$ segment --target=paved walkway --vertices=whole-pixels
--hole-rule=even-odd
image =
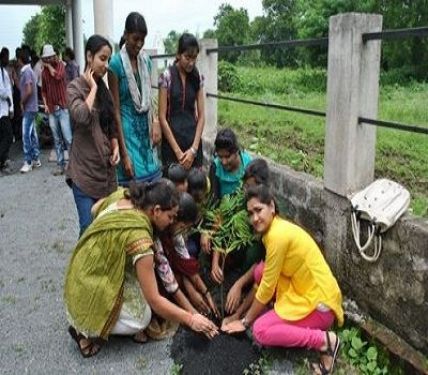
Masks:
[[[20,145],[15,144],[11,152],[15,173],[0,177],[0,365],[0,374],[142,374],[161,375],[171,373],[174,364],[169,351],[170,341],[150,342],[144,345],[138,345],[126,338],[112,338],[96,357],[89,359],[82,359],[75,344],[67,333],[67,323],[62,301],[64,271],[78,236],[77,216],[71,191],[65,183],[63,177],[54,177],[51,173],[56,165],[48,162],[49,151],[44,151],[41,156],[42,167],[24,175],[18,172],[21,165],[21,157]],[[292,366],[287,362],[273,365],[272,374],[289,374]]]
[[[63,178],[50,175],[56,164],[47,162],[48,152],[43,152],[41,159],[43,166],[25,175],[19,174],[21,155],[17,144],[11,151],[11,158],[19,161],[14,163],[15,174],[0,177],[0,345],[0,374],[71,374],[75,373],[90,374],[168,374],[173,364],[169,356],[169,341],[151,342],[145,345],[137,345],[129,339],[113,338],[97,356],[91,359],[83,359],[77,350],[76,345],[67,332],[67,323],[62,301],[64,271],[78,236],[77,216],[71,191],[65,183]]]

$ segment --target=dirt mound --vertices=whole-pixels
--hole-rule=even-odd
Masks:
[[[203,336],[181,327],[174,337],[171,348],[171,354],[175,363],[182,365],[182,375],[219,375],[223,374],[234,375],[241,375],[246,368],[248,369],[251,363],[256,363],[260,357],[260,352],[251,342],[245,334],[237,336],[232,336],[224,334],[220,334],[212,340],[209,340]]]

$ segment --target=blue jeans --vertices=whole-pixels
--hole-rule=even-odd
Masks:
[[[82,191],[80,189],[75,183],[72,183],[72,189],[75,202],[78,213],[79,219],[79,224],[80,228],[79,237],[83,234],[87,227],[91,224],[92,220],[91,209],[97,200],[97,199],[91,197],[87,195]]]
[[[58,108],[54,112],[49,114],[49,125],[53,135],[56,154],[58,166],[64,167],[65,165],[63,141],[66,147],[69,152],[72,140],[72,136],[69,113],[67,109]]]
[[[40,154],[39,142],[35,126],[35,119],[37,112],[24,112],[22,122],[22,132],[23,148],[25,161],[29,164],[38,159]]]

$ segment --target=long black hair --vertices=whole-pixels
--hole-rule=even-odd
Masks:
[[[114,120],[113,103],[111,95],[103,79],[101,77],[97,83],[98,87],[95,100],[99,109],[99,113],[100,125],[103,132],[110,138],[115,132]],[[112,51],[112,47],[109,41],[102,36],[95,34],[90,37],[87,42],[85,48],[85,71],[88,63],[87,54],[89,51],[93,57],[105,46],[109,47],[110,51]]]
[[[192,34],[188,33],[183,33],[178,40],[177,55],[181,55],[187,52],[190,56],[199,55],[199,44],[196,37]],[[195,65],[192,71],[188,74],[189,80],[196,92],[200,90],[200,75],[199,71]]]
[[[179,194],[173,183],[171,181],[162,178],[162,179],[149,183],[144,183],[131,182],[128,191],[125,192],[125,198],[130,199],[134,206],[135,207],[143,210],[158,205],[160,206],[161,210],[170,210],[179,205]]]
[[[267,162],[263,159],[258,158],[251,161],[247,166],[244,173],[243,180],[244,182],[253,177],[256,183],[257,184],[263,184],[269,187],[270,183],[270,171]]]
[[[236,135],[231,128],[225,128],[220,130],[219,131],[215,139],[215,150],[225,150],[232,154],[237,153],[240,149],[238,141]]]
[[[186,192],[181,192],[179,200],[179,208],[176,220],[188,224],[194,224],[198,217],[198,208],[196,203],[194,199],[190,194]]]
[[[167,176],[170,180],[176,184],[179,183],[183,183],[186,181],[188,174],[187,170],[180,164],[176,163],[172,163],[168,168],[167,172]]]
[[[140,13],[136,12],[132,12],[128,14],[128,15],[125,22],[125,33],[141,33],[145,36],[146,36],[148,32],[146,22],[144,18]]]

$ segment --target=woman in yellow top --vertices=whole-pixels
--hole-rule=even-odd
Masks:
[[[332,372],[339,346],[339,339],[335,333],[329,331],[336,318],[339,325],[343,324],[342,296],[337,282],[316,243],[308,233],[298,226],[278,216],[274,200],[268,188],[262,184],[250,188],[246,191],[247,209],[255,232],[261,234],[263,243],[266,249],[266,258],[262,277],[255,296],[249,309],[241,320],[235,320],[223,324],[222,330],[231,333],[243,331],[252,324],[253,337],[260,344],[266,346],[297,347],[305,347],[318,350],[321,354],[320,362],[314,370],[319,374],[328,374]],[[269,310],[262,315],[271,300],[274,300],[274,308]]]

